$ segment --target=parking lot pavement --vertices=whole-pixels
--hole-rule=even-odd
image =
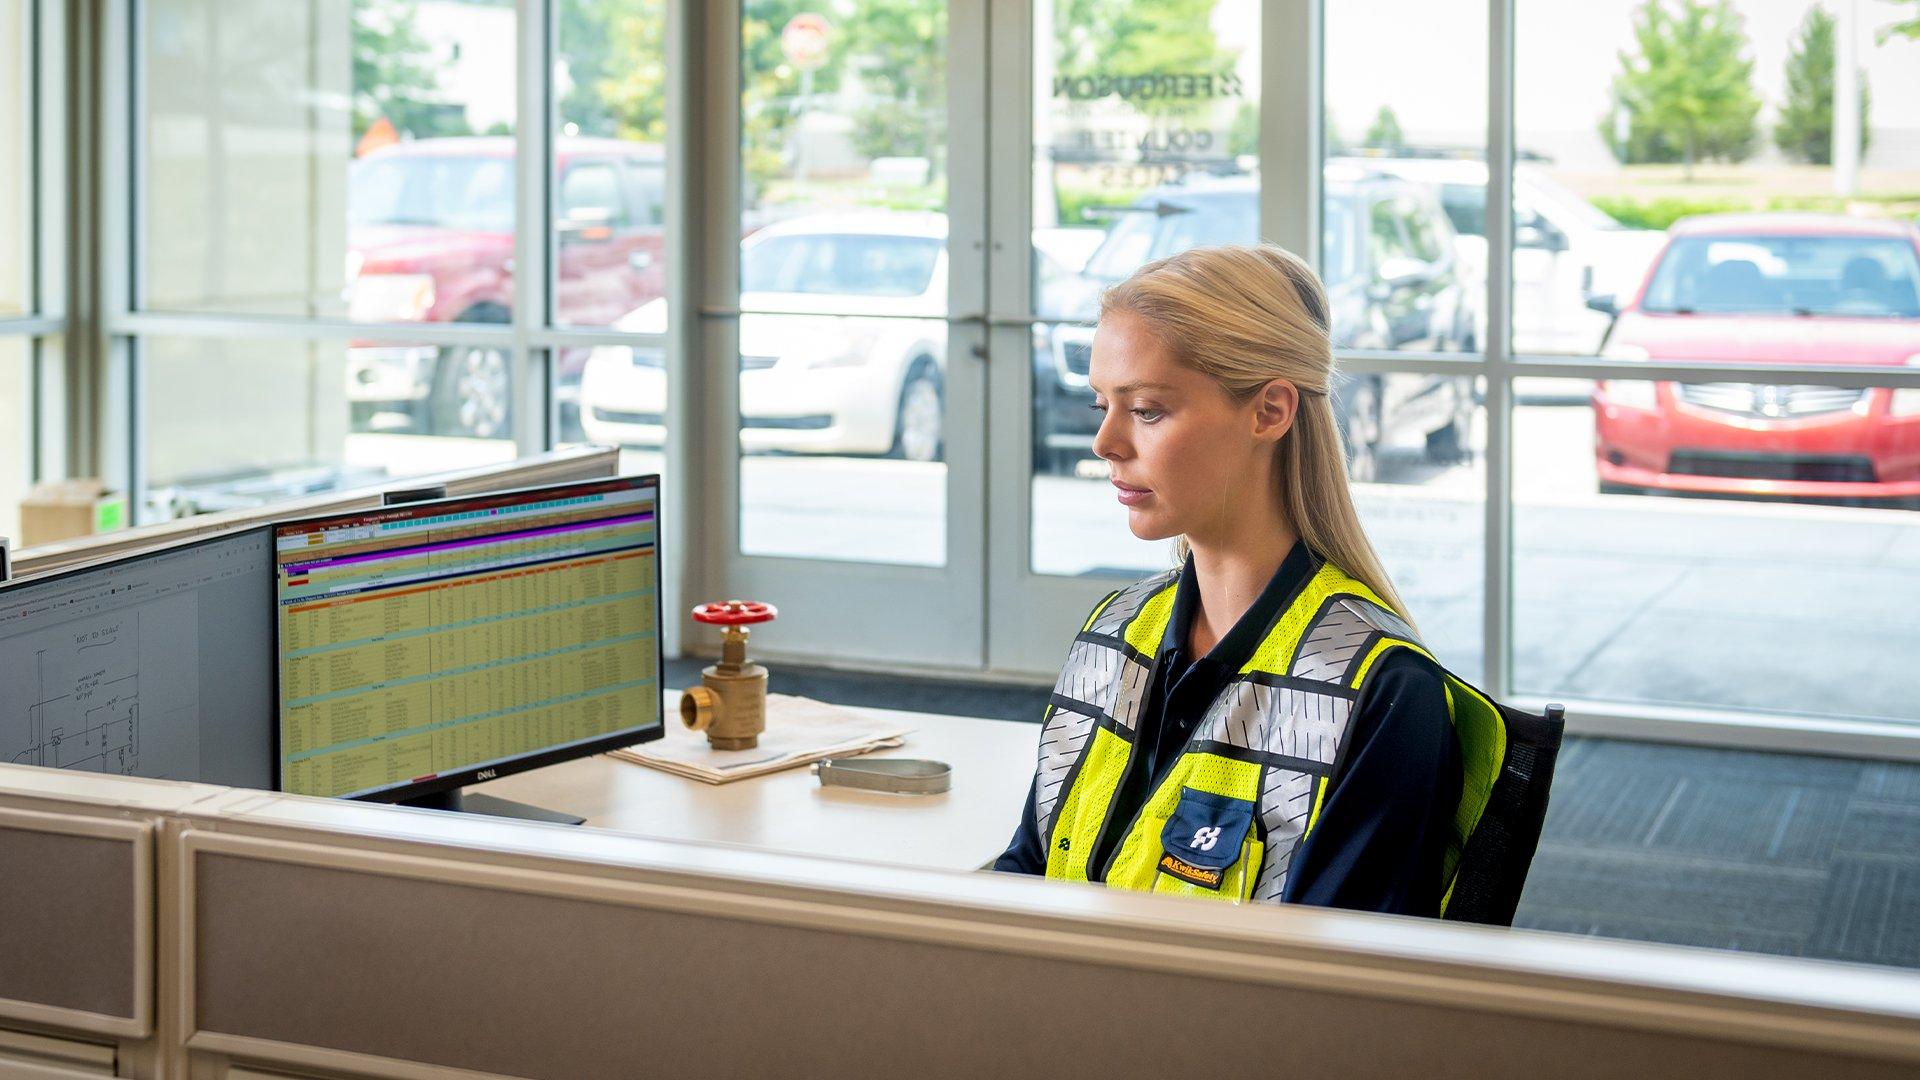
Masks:
[[[1586,409],[1521,410],[1516,415],[1514,546],[1515,686],[1522,692],[1581,698],[1747,709],[1794,714],[1916,719],[1913,648],[1920,639],[1920,514],[1905,511],[1594,494]],[[944,561],[946,467],[875,459],[750,457],[743,460],[743,547],[757,554],[939,565]],[[1480,675],[1484,560],[1483,463],[1432,467],[1408,450],[1383,459],[1383,477],[1407,482],[1358,485],[1355,501],[1428,643],[1454,670],[1471,679]],[[1171,544],[1135,540],[1106,480],[1044,476],[1031,483],[1032,555],[1036,572],[1133,579],[1171,565]]]

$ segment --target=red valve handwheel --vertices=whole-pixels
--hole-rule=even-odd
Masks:
[[[777,608],[771,604],[761,602],[733,600],[702,604],[692,609],[692,617],[699,622],[718,625],[739,625],[766,622],[777,618]]]

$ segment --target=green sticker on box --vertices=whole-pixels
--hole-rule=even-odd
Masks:
[[[122,496],[102,497],[96,501],[95,508],[93,532],[102,533],[117,530],[125,525],[126,515],[126,499]]]

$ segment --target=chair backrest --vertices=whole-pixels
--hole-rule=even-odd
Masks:
[[[1464,847],[1444,919],[1492,925],[1511,926],[1545,819],[1553,774],[1564,731],[1564,707],[1550,703],[1542,716],[1499,705],[1508,738],[1505,760],[1481,818]]]

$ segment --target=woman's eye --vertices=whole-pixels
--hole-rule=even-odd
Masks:
[[[1105,405],[1096,401],[1097,402],[1090,403],[1089,408],[1103,413],[1107,410]]]
[[[1144,423],[1152,423],[1161,418],[1164,414],[1162,410],[1147,408],[1141,408],[1132,410]]]

